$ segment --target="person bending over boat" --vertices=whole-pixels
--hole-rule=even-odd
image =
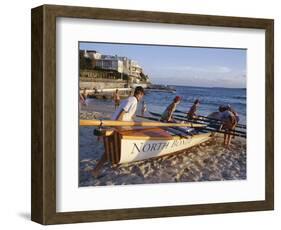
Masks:
[[[137,105],[144,95],[144,91],[143,87],[139,86],[137,87],[136,87],[134,91],[134,95],[129,97],[121,102],[120,106],[119,106],[113,114],[111,118],[113,120],[128,121],[132,121],[134,116],[137,109]]]
[[[235,115],[231,112],[228,110],[227,106],[220,106],[219,109],[220,114],[221,112],[222,129],[226,130],[225,131],[224,138],[224,146],[228,148],[231,142],[232,136],[230,133],[231,130],[234,130],[236,125],[237,125],[237,121]]]
[[[187,119],[190,120],[194,119],[196,116],[196,112],[198,108],[199,104],[199,100],[197,99],[196,99],[190,109],[187,114]]]
[[[174,117],[172,117],[175,110],[176,110],[176,106],[180,103],[181,99],[181,97],[180,96],[176,96],[173,101],[165,110],[162,114],[161,117],[160,121],[167,122],[177,122],[172,118]]]
[[[235,116],[237,123],[239,122],[240,118],[238,113],[228,104],[226,107],[226,109],[232,113],[233,113],[234,117]]]

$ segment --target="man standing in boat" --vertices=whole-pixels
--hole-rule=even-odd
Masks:
[[[175,110],[176,110],[176,106],[180,103],[181,99],[181,97],[180,96],[176,96],[173,101],[165,110],[161,116],[161,121],[166,122],[176,122],[172,117]]]
[[[137,87],[136,87],[134,91],[134,95],[129,97],[121,102],[120,106],[118,107],[114,113],[111,118],[113,120],[128,121],[132,121],[137,109],[137,105],[144,95],[144,91],[143,87],[139,86]]]

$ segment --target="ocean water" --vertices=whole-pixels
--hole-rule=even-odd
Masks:
[[[240,124],[246,124],[246,89],[224,88],[213,88],[201,87],[179,86],[172,86],[176,89],[176,93],[159,92],[155,92],[151,91],[145,95],[143,99],[147,105],[148,110],[160,113],[162,113],[167,106],[172,102],[175,96],[182,96],[182,101],[177,107],[178,110],[184,111],[188,111],[192,105],[195,99],[200,99],[200,104],[198,108],[197,114],[205,116],[213,112],[217,112],[220,105],[225,105],[229,104],[240,116]]]
[[[153,112],[162,113],[165,109],[173,100],[175,96],[182,96],[182,100],[176,109],[187,112],[192,105],[195,99],[200,99],[200,104],[198,108],[197,114],[201,115],[206,116],[213,112],[217,112],[220,105],[231,105],[234,110],[239,113],[240,119],[239,124],[246,124],[246,89],[224,88],[191,87],[187,86],[172,86],[176,89],[176,93],[146,91],[146,94],[143,98],[146,104],[149,111]],[[114,111],[114,102],[110,99],[87,99],[88,107],[81,108],[90,111],[94,111],[99,112],[103,114],[107,114],[107,119]],[[138,106],[137,114],[141,114],[141,102]]]

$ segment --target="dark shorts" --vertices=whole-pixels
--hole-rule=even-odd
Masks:
[[[115,106],[119,106],[120,104],[120,100],[115,100]]]

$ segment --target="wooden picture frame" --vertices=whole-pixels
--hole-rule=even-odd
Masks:
[[[269,210],[274,210],[274,90],[274,77],[273,72],[274,66],[274,20],[266,19],[231,17],[187,14],[123,10],[51,5],[45,5],[32,9],[32,130],[32,189],[31,220],[43,224],[54,224],[132,219],[165,217],[190,215]],[[56,212],[56,21],[56,17],[64,17],[105,20],[116,20],[136,22],[163,23],[193,25],[246,28],[264,29],[266,36],[265,52],[266,80],[266,131],[265,188],[265,201],[257,201],[191,205],[156,207],[105,210],[95,211],[63,212]]]

